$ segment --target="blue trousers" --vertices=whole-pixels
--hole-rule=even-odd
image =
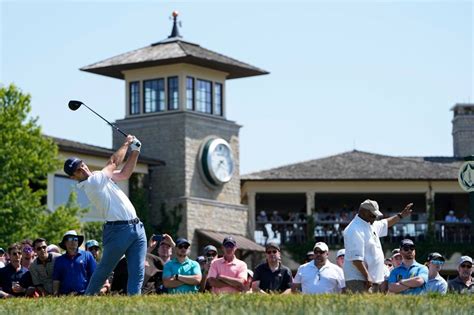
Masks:
[[[103,231],[103,246],[102,257],[98,265],[91,278],[85,293],[87,295],[97,295],[108,277],[124,254],[126,256],[128,268],[128,278],[127,289],[128,295],[140,295],[144,278],[145,262],[146,255],[147,241],[143,223],[140,222],[136,224],[108,225],[105,223]]]

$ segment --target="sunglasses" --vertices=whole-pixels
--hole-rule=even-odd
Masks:
[[[270,250],[266,251],[266,254],[275,254],[279,251],[275,250]]]
[[[36,251],[45,250],[47,249],[47,246],[45,245],[41,246],[36,247]]]
[[[223,246],[226,248],[234,248],[235,246],[235,245],[231,243],[228,243]]]
[[[206,257],[213,257],[217,256],[217,253],[213,252],[210,252],[206,254]]]
[[[394,265],[390,263],[387,263],[386,266],[391,267]]]
[[[184,248],[187,249],[189,248],[189,245],[181,245],[177,246],[177,248],[182,249]]]
[[[400,248],[403,250],[406,251],[411,251],[415,250],[415,246],[404,246]]]
[[[460,266],[461,268],[465,268],[469,269],[472,268],[472,265],[468,264],[461,264]]]
[[[446,262],[439,260],[432,260],[431,263],[435,265],[442,265]]]
[[[14,252],[10,253],[10,256],[20,256],[23,254],[20,252]]]
[[[78,237],[68,237],[67,236],[66,241],[73,241],[77,242],[78,241]]]
[[[24,247],[23,250],[24,253],[30,253],[34,250],[30,247]]]

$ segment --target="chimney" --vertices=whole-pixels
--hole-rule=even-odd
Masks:
[[[458,103],[451,109],[454,113],[452,122],[453,126],[452,132],[453,140],[453,149],[454,157],[461,158],[468,156],[474,155],[474,104]]]

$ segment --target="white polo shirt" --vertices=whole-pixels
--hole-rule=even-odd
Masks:
[[[136,211],[129,199],[121,189],[102,171],[96,171],[87,179],[77,184],[78,187],[84,190],[88,198],[95,206],[105,221],[113,221],[132,220],[137,218]]]
[[[325,265],[318,269],[313,260],[300,266],[294,279],[294,283],[301,283],[302,293],[307,294],[340,293],[345,284],[343,273],[341,268],[331,262],[327,261]]]
[[[357,260],[365,263],[373,283],[382,283],[384,280],[384,255],[379,238],[387,235],[388,231],[388,223],[386,219],[375,221],[372,225],[356,215],[355,217],[343,232],[344,237],[345,257],[343,268],[346,281],[355,280],[366,280],[363,276],[353,264],[352,261]]]

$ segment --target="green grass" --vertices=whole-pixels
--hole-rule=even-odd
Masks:
[[[200,295],[161,295],[134,297],[115,296],[105,297],[72,297],[29,299],[12,299],[0,300],[0,314],[105,314],[109,315],[134,313],[147,314],[151,313],[182,314],[305,314],[424,314],[471,314],[474,307],[474,300],[473,296],[450,295],[444,296],[432,295],[418,296],[372,295],[325,295],[315,296],[301,295],[281,296],[277,295],[267,296],[254,294],[222,295],[198,294]]]

